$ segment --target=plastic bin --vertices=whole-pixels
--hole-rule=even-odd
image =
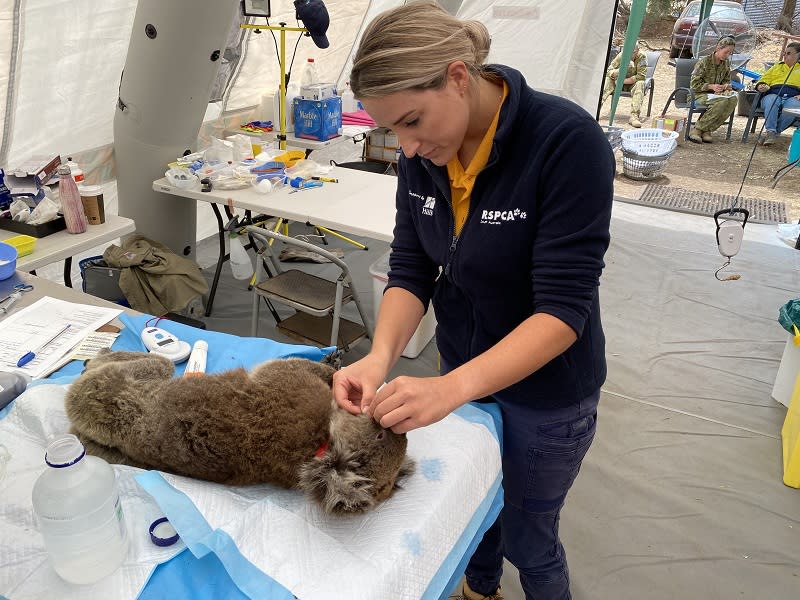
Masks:
[[[409,358],[416,358],[422,351],[434,336],[436,325],[436,321],[433,310],[430,306],[422,319],[416,331],[403,351],[402,356]],[[389,254],[388,252],[369,267],[369,272],[373,279],[374,305],[374,317],[376,321],[385,286],[388,280],[389,262]]]

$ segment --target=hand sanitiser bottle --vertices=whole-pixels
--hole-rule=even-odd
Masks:
[[[108,463],[98,457],[86,455],[84,447],[75,435],[65,434],[56,438],[48,445],[45,456],[47,468],[39,477],[33,487],[32,498],[34,513],[50,559],[58,575],[70,583],[87,584],[96,582],[115,571],[126,558],[129,542],[114,471]]]

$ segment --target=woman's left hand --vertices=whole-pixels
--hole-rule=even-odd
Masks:
[[[442,419],[462,403],[457,400],[458,392],[445,376],[423,378],[400,376],[383,386],[378,392],[366,411],[383,427],[388,428],[399,434],[434,423]]]

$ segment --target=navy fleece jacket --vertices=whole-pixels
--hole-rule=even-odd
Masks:
[[[401,287],[416,295],[426,307],[431,298],[437,320],[437,343],[445,368],[453,369],[492,347],[524,320],[536,313],[549,313],[572,327],[579,338],[568,350],[520,382],[495,394],[499,400],[546,408],[573,405],[598,390],[606,378],[605,343],[599,312],[598,285],[608,244],[615,164],[611,148],[600,127],[589,114],[572,102],[532,90],[518,71],[499,65],[491,66],[509,85],[487,166],[475,180],[468,217],[459,236],[455,236],[447,170],[417,156],[399,161],[397,212],[387,288]]]

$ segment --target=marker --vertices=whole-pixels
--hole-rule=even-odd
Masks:
[[[320,177],[315,176],[311,178],[312,180],[325,182],[332,183],[337,183],[340,181],[336,178],[334,178]]]
[[[42,352],[45,348],[66,332],[72,325],[68,324],[35,350],[28,351],[17,361],[17,367],[21,367],[35,359],[37,353]]]

